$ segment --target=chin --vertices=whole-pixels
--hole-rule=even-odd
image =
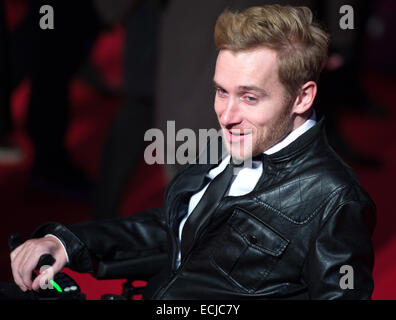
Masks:
[[[228,153],[232,156],[232,158],[236,160],[241,161],[252,158],[252,149],[245,150],[239,145],[232,145],[227,144],[227,149]]]

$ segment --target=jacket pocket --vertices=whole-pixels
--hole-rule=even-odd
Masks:
[[[243,209],[237,208],[227,222],[223,227],[218,240],[211,253],[210,258],[212,263],[218,271],[227,277],[232,283],[249,292],[253,292],[259,289],[261,284],[270,273],[276,262],[278,261],[288,245],[289,241],[272,228]]]

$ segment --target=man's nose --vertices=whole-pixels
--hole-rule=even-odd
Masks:
[[[221,116],[220,121],[223,126],[227,126],[237,124],[241,122],[241,114],[237,99],[230,98],[227,102]]]

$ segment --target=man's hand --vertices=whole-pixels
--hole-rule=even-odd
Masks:
[[[15,283],[24,291],[29,290],[38,290],[40,286],[41,281],[49,281],[48,277],[52,276],[59,272],[67,263],[67,257],[60,241],[53,237],[46,237],[42,238],[28,240],[10,253],[12,271]],[[35,278],[35,279],[32,283],[32,272],[35,268],[40,258],[43,254],[48,254],[52,255],[55,261],[51,268],[52,270],[48,269]]]

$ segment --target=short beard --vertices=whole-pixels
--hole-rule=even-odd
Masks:
[[[273,124],[268,128],[266,137],[262,141],[258,140],[255,147],[256,147],[252,152],[253,156],[255,156],[266,151],[279,142],[284,138],[292,131],[292,127],[293,121],[292,116],[290,112],[292,108],[294,100],[288,98],[285,104],[286,106],[283,111]]]

